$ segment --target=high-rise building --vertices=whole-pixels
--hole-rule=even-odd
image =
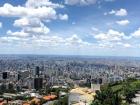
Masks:
[[[43,78],[34,78],[34,87],[37,91],[38,90],[43,88]]]
[[[18,82],[21,78],[21,75],[19,73],[17,76],[17,77]]]
[[[8,77],[8,72],[3,72],[2,74],[2,78],[5,79],[9,78]]]
[[[102,78],[100,78],[98,80],[100,85],[101,83],[102,85]]]
[[[38,65],[35,70],[35,75],[39,77],[40,71],[40,69]]]

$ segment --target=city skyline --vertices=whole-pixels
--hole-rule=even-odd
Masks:
[[[125,0],[59,0],[61,1],[55,0],[1,0],[0,3],[0,45],[1,49],[0,50],[0,54],[38,54],[61,55],[76,55],[111,56],[139,56],[140,50],[140,45],[139,41],[140,37],[140,23],[139,19],[140,13],[139,8],[140,1],[136,0],[131,1]]]

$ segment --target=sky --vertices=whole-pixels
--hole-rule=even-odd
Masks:
[[[140,56],[140,0],[0,0],[0,54],[31,54],[66,55],[81,55],[104,56]]]

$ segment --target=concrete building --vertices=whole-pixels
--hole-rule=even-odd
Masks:
[[[93,100],[94,100],[95,92],[94,93],[91,89],[87,88],[79,88],[81,87],[73,89],[72,89],[69,94],[68,103],[68,105],[90,105]]]

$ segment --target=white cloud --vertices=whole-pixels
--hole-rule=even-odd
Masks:
[[[131,36],[127,36],[122,32],[117,31],[112,29],[109,29],[106,33],[100,32],[100,33],[95,35],[94,37],[96,40],[99,46],[99,47],[108,48],[117,48],[122,47],[129,48],[133,46],[129,43],[129,42],[132,37]]]
[[[132,45],[128,43],[126,43],[125,42],[124,47],[128,48],[132,47]]]
[[[22,28],[22,30],[21,31],[13,32],[11,30],[7,31],[7,34],[12,36],[21,37],[30,37],[42,35],[48,35],[48,34],[50,31],[51,30],[47,27],[43,25],[39,27],[26,27]]]
[[[117,10],[115,15],[118,16],[126,16],[127,14],[127,10],[125,9],[120,9],[118,12]]]
[[[95,4],[97,0],[65,0],[65,4],[72,5],[88,5]]]
[[[63,38],[56,36],[36,36],[32,38],[32,44],[36,43],[36,44],[40,46],[45,46],[43,47],[48,46],[55,46],[60,45],[65,43],[63,42],[65,42]]]
[[[15,20],[14,24],[13,25],[17,27],[20,27],[21,29],[21,31],[14,32],[8,31],[7,34],[10,35],[20,37],[29,37],[37,35],[37,36],[40,35],[47,35],[50,31],[50,29],[42,23],[39,19],[35,18],[20,18],[22,19]]]
[[[65,0],[65,4],[71,5],[75,5],[80,3],[80,0]]]
[[[6,3],[3,7],[0,7],[0,16],[15,17],[26,17],[39,18],[52,19],[56,19],[56,13],[55,9],[54,9],[50,7],[42,7],[34,8],[30,8],[19,6],[12,6],[11,4]]]
[[[55,3],[50,2],[52,1],[46,0],[26,0],[28,1],[24,4],[26,5],[18,6],[14,6],[10,4],[6,3],[1,7],[0,8],[0,16],[7,17],[19,17],[19,19],[15,20],[13,24],[13,26],[21,28],[21,30],[20,31],[16,31],[14,32],[10,30],[6,32],[8,36],[7,36],[9,39],[15,37],[16,37],[22,40],[23,39],[30,39],[31,41],[34,40],[34,37],[44,36],[44,37],[49,35],[50,30],[43,22],[47,20],[47,21],[51,21],[51,19],[55,19],[66,20],[68,19],[68,15],[67,14],[61,15],[63,14],[57,15],[55,8],[62,8],[65,6]]]
[[[11,32],[13,31],[9,30],[7,31],[7,35],[8,35],[16,37],[28,37],[29,35],[30,34],[26,33],[23,31]]]
[[[116,0],[106,0],[104,1],[111,2]]]
[[[1,21],[0,23],[0,27],[1,29],[3,25]]]
[[[47,35],[50,31],[50,29],[46,26],[43,24],[44,20],[51,21],[49,20],[54,19],[66,20],[68,19],[68,15],[66,14],[62,15],[57,15],[56,10],[54,9],[59,8],[63,8],[63,6],[58,4],[53,3],[48,0],[28,0],[25,5],[21,6],[14,6],[10,4],[6,3],[1,7],[0,8],[0,16],[7,17],[19,17],[19,19],[15,20],[13,24],[13,26],[21,28],[21,29],[22,30],[13,32],[10,30],[11,31],[7,31],[7,35],[19,37],[26,37],[38,35]]]
[[[87,46],[91,46],[94,44],[83,40],[75,34],[76,35],[71,35],[71,37],[62,37],[51,35],[50,29],[46,26],[45,27],[44,21],[51,21],[51,19],[57,19],[64,20],[68,20],[68,15],[66,14],[57,13],[55,9],[58,8],[63,8],[63,6],[58,4],[55,4],[51,2],[48,0],[28,0],[25,5],[19,6],[14,6],[10,4],[4,4],[4,6],[0,7],[0,16],[13,17],[18,17],[18,19],[14,21],[13,25],[16,27],[21,28],[21,30],[17,31],[10,31],[12,30],[7,31],[7,37],[0,37],[0,41],[6,42],[6,41],[11,43],[12,42],[17,43],[23,45],[23,43],[30,46],[45,46],[43,47],[50,46],[60,46],[58,45],[65,46]],[[94,27],[92,27],[92,30],[100,34],[95,35],[95,39],[96,39],[101,42],[99,45],[100,46],[108,46],[113,47],[112,42],[119,41],[120,41],[126,37],[124,33],[123,32],[119,32],[111,29],[107,31],[109,32],[104,33],[102,32],[98,29]],[[93,4],[97,1],[95,0],[67,0],[65,1],[70,2],[66,4],[75,5],[88,5]],[[109,13],[112,14],[114,14],[118,16],[122,16],[122,14],[116,11],[113,11]],[[129,48],[129,45],[127,43],[123,45]],[[119,24],[126,24],[126,22],[118,21],[119,22],[123,22]],[[104,40],[104,43],[101,43],[103,42]],[[76,23],[71,23],[74,24]]]
[[[75,34],[73,35],[69,38],[67,38],[65,39],[66,43],[66,45],[91,45],[87,42],[85,42],[81,39]]]
[[[98,46],[102,48],[112,48],[113,46],[113,44],[109,42],[99,42]]]
[[[117,45],[120,45],[126,48],[129,48],[133,46],[129,43],[118,42]]]
[[[104,1],[107,2],[111,2],[116,0],[101,0],[103,1],[97,0],[65,0],[65,4],[70,5],[79,5],[83,6],[88,5],[92,5],[96,3],[100,4],[99,5],[98,8],[102,7],[101,6],[100,3]]]
[[[43,25],[44,26],[38,27],[27,27],[23,28],[23,29],[25,33],[30,33],[32,35],[47,35],[50,31],[51,30],[47,27]]]
[[[57,36],[51,35],[50,29],[46,26],[45,27],[44,21],[47,20],[55,19],[66,20],[69,18],[67,14],[56,13],[56,8],[63,8],[63,6],[58,4],[54,4],[48,0],[37,0],[34,2],[35,0],[28,0],[25,5],[20,6],[14,6],[10,4],[7,3],[0,7],[0,16],[7,17],[18,17],[18,19],[14,21],[13,26],[16,27],[20,28],[20,30],[16,31],[9,30],[7,31],[7,35],[3,37],[0,37],[0,43],[3,42],[9,44],[16,43],[16,45],[23,45],[31,46],[33,47],[34,45],[47,47],[48,46],[55,46],[59,45],[64,46],[84,46],[91,45],[91,43],[86,42],[88,41],[83,41],[81,38],[76,35],[72,35],[71,37],[67,37],[65,38]],[[93,1],[92,0],[85,1],[86,4],[87,3],[93,3]],[[82,2],[83,4],[84,2],[84,1]]]
[[[14,21],[14,26],[21,27],[30,25],[29,24],[29,20],[26,18],[22,18]]]
[[[121,21],[116,21],[117,24],[124,26],[129,24],[131,22],[128,20],[119,20]]]
[[[117,12],[114,10],[112,10],[108,13],[111,14],[115,14]]]
[[[49,0],[27,0],[26,4],[24,5],[27,7],[38,7],[45,6],[55,8],[64,8],[64,6],[60,4],[54,3],[53,3]]]
[[[122,32],[119,32],[115,30],[110,29],[110,31],[109,29],[107,33],[100,33],[94,36],[95,39],[103,41],[118,41],[122,40],[125,36],[126,35]]]
[[[68,20],[68,15],[67,14],[61,15],[63,14],[59,14],[60,21],[61,20]]]
[[[130,43],[120,42],[116,42],[118,43],[104,41],[99,41],[98,44],[99,47],[104,48],[112,48],[110,49],[115,48],[132,48],[133,47]]]
[[[139,27],[136,31],[131,34],[133,37],[140,38],[140,29]]]
[[[27,39],[21,38],[22,37],[10,36],[3,36],[5,37],[0,37],[0,41],[1,45],[3,43],[5,43],[5,45],[13,45],[11,44],[15,43],[13,44],[17,43],[15,44],[22,43],[25,41],[27,42]],[[14,46],[15,46],[16,45],[14,45]]]
[[[26,26],[34,27],[38,27],[42,25],[43,23],[39,20],[41,19],[35,18],[30,18],[25,17],[21,18],[17,20],[15,20],[13,25],[17,27],[28,27]]]
[[[67,46],[68,47],[69,46],[74,47],[83,46],[87,46],[88,45],[89,47],[90,43],[84,41],[76,35],[72,35],[71,37],[65,38],[57,36],[38,36],[33,38],[32,41],[33,43],[37,43],[41,46],[51,46],[49,45],[54,46]]]
[[[117,16],[126,16],[128,14],[126,9],[121,8],[120,10],[113,10],[108,13],[109,14],[113,14]]]
[[[9,31],[6,33],[10,35],[6,37],[0,37],[0,43],[5,43],[10,44],[10,43],[12,44],[13,42],[20,46],[21,45],[23,45],[23,43],[27,45],[25,46],[29,46],[33,47],[35,45],[37,47],[43,47],[54,46],[58,46],[69,47],[67,46],[76,47],[89,46],[92,44],[90,43],[89,43],[85,41],[84,41],[79,37],[77,35],[73,35],[70,37],[65,38],[57,36],[44,36],[44,35],[29,37],[23,37],[23,33],[22,32],[13,32]],[[19,37],[18,33],[19,34],[22,36]],[[22,35],[20,34],[22,33]]]
[[[57,8],[63,7],[62,5],[53,3],[48,0],[28,0],[25,5],[26,6],[14,6],[8,3],[6,3],[1,7],[0,8],[0,16],[9,17],[19,17],[23,19],[18,21],[23,21],[27,22],[27,17],[30,18],[36,18],[49,20],[52,19],[57,19],[57,17],[61,17],[60,18],[61,20],[65,20],[68,19],[68,15],[66,14],[62,15],[62,14],[59,16],[57,16],[56,9]]]

